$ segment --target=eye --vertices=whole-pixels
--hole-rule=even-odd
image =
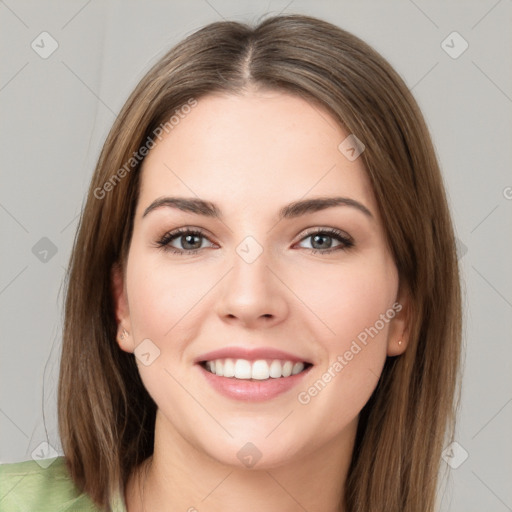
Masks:
[[[188,255],[196,254],[200,250],[209,246],[204,246],[202,242],[209,241],[205,234],[201,230],[186,228],[180,228],[165,234],[157,243],[158,246],[164,250],[177,254]],[[178,247],[172,244],[176,244],[182,247]],[[215,244],[211,243],[210,247]]]
[[[215,246],[206,236],[201,230],[188,228],[180,228],[168,233],[167,233],[157,242],[157,246],[166,251],[181,255],[193,255],[198,253],[202,249]],[[310,240],[310,247],[301,246],[314,254],[319,252],[322,254],[327,254],[335,251],[348,249],[354,246],[353,239],[345,233],[339,230],[332,228],[326,228],[322,229],[316,229],[308,232],[300,241]]]
[[[332,228],[317,229],[308,232],[306,236],[301,239],[301,241],[310,240],[310,247],[302,247],[310,250],[313,254],[318,252],[325,254],[340,250],[345,250],[354,246],[353,239],[345,233],[339,230]]]

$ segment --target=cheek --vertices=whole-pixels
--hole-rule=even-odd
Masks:
[[[307,270],[294,277],[295,281],[293,289],[310,311],[307,316],[316,317],[315,331],[329,352],[344,350],[348,343],[362,333],[364,339],[364,333],[378,322],[378,329],[384,336],[388,329],[388,323],[383,324],[379,320],[394,303],[398,287],[398,278],[396,267],[385,257],[376,256],[363,259],[354,259],[346,264],[334,265],[317,265],[308,272]]]
[[[193,265],[168,263],[161,254],[154,256],[135,249],[130,255],[127,270],[127,291],[129,299],[130,318],[133,335],[136,345],[147,339],[152,341],[150,352],[158,354],[150,364],[146,365],[136,357],[140,375],[147,390],[157,404],[165,409],[173,410],[181,403],[187,403],[188,397],[177,382],[185,383],[189,377],[186,372],[183,354],[190,342],[197,337],[201,324],[198,316],[201,312],[201,301],[215,283],[215,276],[210,269],[200,269]]]
[[[161,255],[157,258],[148,257],[138,258],[135,253],[132,262],[128,267],[127,287],[132,327],[138,338],[150,338],[161,343],[169,337],[176,340],[181,338],[176,335],[186,325],[188,329],[186,337],[190,339],[191,334],[190,329],[191,321],[198,310],[197,306],[215,284],[215,275],[207,269],[185,264],[166,264]]]
[[[370,397],[377,383],[386,359],[387,339],[390,322],[395,314],[392,306],[395,301],[398,285],[398,276],[394,264],[385,258],[375,258],[370,261],[362,261],[343,267],[326,269],[325,274],[317,271],[315,279],[309,278],[310,286],[302,288],[304,294],[309,289],[308,299],[324,324],[317,322],[317,336],[325,355],[323,364],[313,379],[299,391],[297,398],[305,411],[314,411],[325,425],[327,435],[336,433],[340,425],[347,424],[355,418]]]

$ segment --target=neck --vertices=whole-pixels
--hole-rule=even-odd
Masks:
[[[344,483],[347,476],[353,449],[358,418],[343,431],[342,435],[309,454],[304,448],[302,456],[296,456],[280,465],[258,469],[249,469],[225,465],[211,458],[203,451],[192,445],[173,429],[171,424],[158,411],[155,430],[155,448],[153,456],[133,472],[127,484],[126,495],[127,512],[157,512],[169,510],[181,510],[189,512],[200,512],[205,509],[211,512],[232,512],[247,509],[249,503],[252,510],[264,510],[268,512],[295,512],[299,510],[321,510],[327,512],[343,512]]]

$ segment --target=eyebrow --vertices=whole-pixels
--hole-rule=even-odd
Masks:
[[[344,197],[320,197],[310,199],[294,201],[280,209],[279,214],[279,220],[296,218],[300,216],[324,210],[331,207],[344,206],[352,207],[363,213],[368,217],[373,219],[373,215],[369,209],[361,203],[353,199]],[[197,198],[173,197],[161,197],[152,202],[145,210],[142,217],[147,216],[150,212],[163,207],[168,207],[208,217],[221,219],[222,215],[221,211],[214,203]]]

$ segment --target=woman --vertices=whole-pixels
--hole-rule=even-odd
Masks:
[[[83,212],[70,264],[59,388],[59,424],[64,454],[43,470],[31,462],[2,466],[4,486],[17,484],[4,499],[6,510],[17,510],[15,503],[53,510],[67,502],[67,510],[222,510],[285,510],[433,512],[441,451],[452,433],[460,351],[460,293],[453,231],[440,172],[428,131],[418,107],[403,81],[384,59],[358,38],[322,20],[293,14],[267,19],[254,28],[235,22],[214,23],[194,33],[166,54],[144,77],[123,107],[103,147]]]

